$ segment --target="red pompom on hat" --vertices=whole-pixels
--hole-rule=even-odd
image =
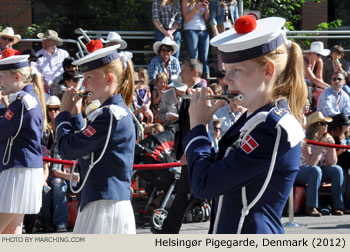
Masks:
[[[10,48],[6,49],[2,52],[2,57],[3,59],[9,57],[16,55],[21,55],[21,52],[17,50]]]
[[[91,53],[99,49],[103,48],[103,44],[102,44],[101,40],[97,40],[99,39],[95,40],[92,40],[88,43],[86,45],[87,50],[90,54]]]
[[[239,18],[235,21],[234,26],[235,29],[238,34],[246,34],[255,30],[255,29],[257,25],[256,20],[253,16],[249,15],[246,15]]]

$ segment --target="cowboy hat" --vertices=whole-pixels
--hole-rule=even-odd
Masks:
[[[56,31],[48,29],[45,33],[39,33],[38,32],[37,37],[43,40],[47,40],[47,39],[56,41],[58,46],[61,46],[63,44],[63,40],[62,39],[58,37],[58,33]]]
[[[305,127],[306,129],[312,125],[319,122],[331,122],[332,120],[332,118],[328,117],[324,117],[322,113],[320,112],[315,112],[313,113],[307,117],[307,123]]]
[[[153,44],[153,49],[156,54],[159,54],[159,50],[163,44],[164,45],[171,46],[173,50],[172,55],[178,50],[178,46],[175,41],[174,41],[169,37],[165,37],[161,40],[163,41],[158,41]]]
[[[330,123],[329,127],[333,129],[334,128],[337,126],[350,125],[350,121],[348,117],[348,116],[343,113],[342,113],[335,115],[331,118],[334,120]]]
[[[178,90],[183,92],[187,92],[186,91],[188,87],[185,83],[182,82],[182,79],[180,75],[173,75],[171,76],[172,84],[171,82],[170,87],[173,87]]]
[[[121,38],[121,36],[116,32],[109,32],[109,33],[106,40],[105,41],[102,37],[101,40],[104,43],[115,42],[119,44],[120,44],[120,49],[125,49],[127,46],[127,42]]]
[[[222,122],[226,120],[226,117],[218,118],[214,113],[212,119],[214,123],[215,121],[216,123],[216,121],[222,124]]]
[[[324,45],[323,42],[319,41],[316,41],[311,43],[310,50],[305,50],[304,53],[309,53],[311,52],[322,55],[323,56],[328,56],[330,54],[330,50],[328,49],[324,49]]]
[[[12,27],[6,27],[0,34],[1,38],[2,37],[12,38],[13,40],[13,44],[16,44],[17,43],[21,40],[21,36],[18,34],[14,34],[14,31]]]
[[[61,106],[61,102],[59,98],[56,96],[49,96],[47,100],[46,101],[46,105],[49,106]]]

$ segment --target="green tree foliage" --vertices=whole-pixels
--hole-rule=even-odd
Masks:
[[[325,0],[245,0],[244,5],[245,9],[260,10],[262,14],[262,17],[266,17],[277,16],[284,17],[287,21],[287,29],[292,30],[298,29],[298,23],[301,17],[300,12],[301,6],[307,2],[312,2],[319,3]]]

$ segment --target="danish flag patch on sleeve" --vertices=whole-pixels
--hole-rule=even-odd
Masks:
[[[13,118],[14,113],[9,109],[8,109],[5,114],[4,116],[7,120],[11,120],[12,116]]]
[[[257,148],[259,145],[256,140],[249,135],[240,147],[246,154],[250,154],[253,150]]]
[[[83,134],[87,136],[88,137],[89,137],[93,136],[96,132],[96,130],[92,127],[89,125],[83,132]]]

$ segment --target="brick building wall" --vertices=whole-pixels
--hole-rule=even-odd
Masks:
[[[0,0],[0,23],[3,27],[10,26],[15,30],[15,34],[22,34],[27,31],[27,27],[32,24],[32,13],[31,0]],[[31,44],[27,43],[23,44],[24,43],[19,43],[14,46],[18,50],[22,51],[26,49],[31,48]]]
[[[29,0],[0,0],[0,23],[3,25],[9,25],[14,28],[15,32],[18,33],[22,33],[26,31],[28,26],[32,25],[32,14],[31,1]]]
[[[300,30],[314,30],[318,24],[319,24],[323,22],[328,22],[328,0],[325,0],[319,3],[311,3],[311,2],[303,4],[301,11],[301,16],[302,16],[300,24]]]

